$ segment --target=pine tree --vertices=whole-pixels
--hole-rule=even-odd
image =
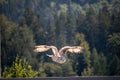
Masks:
[[[52,63],[49,63],[47,62],[43,64],[44,69],[47,76],[47,77],[51,77],[54,76],[55,77],[62,76],[62,70],[60,66],[56,64]]]
[[[55,22],[53,19],[51,19],[49,24],[48,33],[47,37],[48,35],[47,44],[52,45],[56,45],[56,32],[55,34],[56,30],[55,32],[56,28],[54,21]]]
[[[112,26],[111,26],[109,31],[111,32],[109,33],[116,33],[120,32],[120,26],[119,28],[120,25],[119,20],[120,22],[120,17],[119,12],[120,14],[119,10],[120,10],[119,6],[120,2],[119,0],[114,0],[116,1],[112,0],[112,4],[110,5],[112,5],[111,12],[111,22]]]
[[[79,29],[82,29],[79,31],[82,31],[86,36],[86,40],[88,41],[90,48],[91,49],[98,46],[97,42],[99,41],[97,40],[99,31],[98,26],[98,22],[96,14],[93,8],[92,7],[91,5],[90,8],[87,10],[85,19],[83,23],[81,23],[81,27],[83,27]]]
[[[24,14],[25,24],[27,24],[30,28],[30,26],[34,21],[35,17],[33,12],[30,8],[26,8]]]
[[[114,33],[110,35],[108,35],[107,43],[108,51],[113,54],[116,54],[120,59],[120,53],[119,55],[120,49],[119,45],[120,47],[120,33]]]
[[[97,50],[94,48],[92,52],[91,59],[91,65],[93,69],[93,75],[108,75],[107,71],[108,72],[107,66],[108,68],[107,60],[103,53],[100,53],[98,54]]]
[[[93,76],[94,75],[93,72],[93,68],[86,67],[88,68],[85,68],[81,74],[83,76]]]
[[[102,76],[107,75],[108,75],[108,64],[106,56],[105,57],[104,53],[100,53],[99,56],[99,61],[101,66],[100,67],[100,74],[98,75],[104,75]]]
[[[71,76],[77,76],[76,72],[73,70],[72,61],[72,60],[67,57],[67,54],[66,56],[67,60],[62,66],[61,64],[62,72],[62,76],[66,77]],[[74,64],[74,66],[75,66],[75,65]]]
[[[0,22],[1,36],[1,57],[2,63],[1,61],[2,66],[2,70],[4,70],[4,66],[10,65],[8,66],[10,66],[13,60],[14,62],[16,54],[14,53],[13,53],[15,49],[14,48],[15,45],[13,44],[16,42],[14,42],[18,33],[17,31],[18,29],[17,30],[18,26],[18,25],[10,21],[8,21],[8,20],[4,15],[0,15]]]
[[[38,72],[33,70],[31,65],[29,65],[25,58],[23,59],[21,59],[18,57],[17,56],[11,67],[6,67],[3,73],[3,77],[5,78],[16,77],[37,77]]]
[[[27,26],[23,25],[24,26],[19,26],[16,24],[7,20],[8,19],[4,17],[6,16],[1,15],[0,17],[2,21],[1,20],[0,26],[1,24],[1,33],[2,37],[1,41],[2,45],[1,43],[2,50],[1,48],[2,56],[1,54],[2,58],[2,70],[4,70],[4,66],[11,66],[11,64],[15,59],[16,55],[19,55],[20,57],[23,56],[21,57],[26,57],[32,65],[32,60],[34,56],[33,53],[33,48],[35,44],[33,39],[33,35]]]
[[[90,76],[93,74],[93,70],[90,63],[91,63],[90,58],[91,53],[89,49],[89,45],[85,39],[85,38],[84,34],[80,33],[82,34],[78,33],[76,35],[76,42],[81,45],[84,49],[80,56],[79,55],[78,59],[77,63],[78,61],[77,66],[78,72],[77,70],[78,75],[87,76],[85,75]],[[86,72],[89,70],[91,72]]]
[[[61,13],[60,16],[57,16],[56,27],[56,37],[57,41],[56,39],[57,43],[57,47],[60,48],[66,45],[66,33],[65,35],[66,30],[65,29],[66,17],[65,13]]]
[[[74,38],[76,29],[75,21],[73,17],[73,14],[70,12],[69,12],[67,17],[66,28],[66,32],[67,44],[72,45],[76,44],[75,43],[74,39],[75,37]]]
[[[110,57],[109,62],[110,60],[109,65],[109,75],[120,75],[120,59],[117,57],[119,56],[117,56],[114,54],[115,55],[111,54]]]
[[[107,30],[109,30],[111,26],[111,22],[110,15],[108,10],[108,6],[106,5],[104,5],[102,9],[99,13],[98,17],[99,25],[99,41],[100,45],[99,46],[99,50],[106,53],[106,42],[107,44],[106,40],[107,42],[107,38],[109,31]]]
[[[100,60],[99,55],[100,54],[98,54],[96,49],[94,48],[92,52],[91,59],[91,66],[92,66],[94,71],[94,75],[98,75],[100,71],[100,66],[103,66],[101,65],[100,65],[99,58]]]

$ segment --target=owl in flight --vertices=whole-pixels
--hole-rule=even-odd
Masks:
[[[52,49],[53,55],[48,55],[47,53],[47,56],[52,58],[53,61],[57,63],[62,64],[66,62],[66,59],[63,55],[68,52],[75,53],[81,53],[83,49],[83,47],[79,46],[68,46],[62,47],[58,52],[58,50],[55,46],[41,45],[37,45],[39,46],[35,46],[34,52],[42,52]]]

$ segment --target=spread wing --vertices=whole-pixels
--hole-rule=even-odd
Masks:
[[[62,48],[59,50],[60,55],[62,55],[66,53],[68,52],[66,51],[73,53],[78,53],[82,52],[83,48],[84,47],[78,46],[71,46],[73,47],[69,46],[66,46]]]
[[[59,52],[58,54],[58,49],[54,46],[41,45],[37,46],[35,46],[34,52],[44,52],[50,49],[52,49],[53,54],[56,56],[60,57]],[[48,56],[50,56],[49,54]]]
[[[34,52],[43,52],[48,50],[52,47],[45,45],[38,45],[40,46],[35,46]]]

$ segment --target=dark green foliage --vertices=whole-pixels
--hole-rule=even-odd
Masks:
[[[72,45],[76,44],[75,43],[74,40],[75,36],[74,38],[76,29],[75,27],[76,27],[73,16],[72,12],[69,12],[67,17],[66,28],[66,33],[67,37],[66,35],[67,40],[67,44]]]
[[[3,77],[3,71],[7,70],[6,74],[4,73],[6,76],[15,77],[15,75],[11,74],[11,72],[9,76],[9,70],[12,65],[13,67],[12,63],[15,62],[16,56],[19,55],[22,62],[22,59],[26,58],[28,63],[32,66],[33,70],[37,70],[38,76],[37,74],[38,77],[53,76],[89,76],[99,76],[120,75],[120,39],[120,6],[120,1],[118,0],[48,0],[50,1],[42,0],[1,0],[0,3],[0,24],[1,36],[0,34],[1,42],[1,73]],[[42,45],[40,44],[49,45],[53,45],[57,47],[59,49],[64,46],[68,45],[72,46],[77,45],[83,46],[84,48],[83,52],[80,54],[73,54],[67,53],[69,54],[65,55],[67,59],[67,62],[61,65],[52,62],[51,58],[47,57],[45,53],[52,54],[52,51],[45,52],[36,54],[33,51],[35,45]],[[22,64],[18,59],[18,63]],[[21,77],[25,77],[24,76],[20,74]],[[4,69],[6,65],[7,69]]]
[[[1,22],[0,20],[1,34],[1,59],[2,57],[1,61],[2,59],[1,65],[2,63],[2,69],[3,67],[3,66],[7,65],[11,65],[12,62],[15,58],[16,54],[13,54],[14,51],[12,50],[16,50],[13,48],[17,47],[13,44],[16,44],[13,42],[17,40],[15,40],[16,38],[17,35],[18,37],[17,28],[17,24],[13,23],[14,22],[9,22],[5,16],[4,15],[0,15],[0,18]]]
[[[46,73],[48,77],[55,76],[53,77],[58,76],[62,76],[62,70],[60,66],[52,63],[44,63],[44,66],[43,66],[45,70],[45,74]]]
[[[77,76],[76,72],[74,71],[72,67],[72,64],[71,61],[72,63],[71,59],[70,59],[66,56],[67,59],[66,64],[65,62],[62,66],[61,64],[62,72],[62,76],[68,77],[69,76]]]
[[[108,48],[110,53],[117,54],[119,57],[120,59],[120,53],[119,55],[120,49],[120,33],[113,33],[113,34],[108,36],[108,38],[107,43],[108,41],[107,46]]]
[[[4,70],[4,66],[8,65],[9,67],[11,64],[15,59],[16,55],[19,55],[21,57],[26,57],[32,65],[32,57],[34,56],[33,53],[33,48],[35,44],[33,39],[33,35],[27,26],[23,25],[24,26],[19,26],[16,24],[12,22],[8,21],[4,15],[0,15],[1,21],[0,26],[1,24],[1,33],[2,37],[1,40],[1,44],[2,50],[1,48],[2,54],[1,52],[2,56],[1,54],[2,58],[2,67]]]
[[[30,8],[26,8],[23,16],[24,16],[25,20],[25,25],[26,23],[29,27],[33,22],[34,18],[33,11],[32,12]]]
[[[57,46],[58,48],[62,48],[61,47],[66,45],[66,38],[65,34],[66,36],[65,32],[66,34],[65,25],[67,20],[66,19],[66,15],[65,17],[66,14],[65,13],[61,13],[60,16],[58,16],[56,23],[56,31],[55,29],[56,33],[57,36],[56,37]]]
[[[82,34],[78,33],[76,35],[76,42],[82,46],[84,47],[84,49],[82,53],[80,53],[82,54],[77,57],[78,60],[75,62],[77,62],[77,66],[76,64],[78,70],[78,72],[77,70],[78,75],[81,75],[85,76],[90,75],[88,76],[92,75],[92,71],[90,61],[91,63],[90,59],[90,55],[91,55],[89,48],[89,45],[85,39],[85,38],[84,34],[80,33]],[[86,72],[89,71],[91,72]]]
[[[86,68],[85,68],[83,72],[80,74],[83,76],[93,76],[94,75],[93,72],[93,68],[88,67]]]
[[[100,53],[99,55],[98,53],[95,48],[94,48],[92,52],[91,59],[91,63],[93,70],[93,74],[96,75],[100,75],[105,76],[103,75],[108,75],[107,71],[108,72],[107,66],[108,68],[107,61],[107,60],[105,56],[103,55],[105,54]]]
[[[120,58],[117,58],[119,57],[115,55],[111,55],[109,59],[110,63],[109,61],[109,75],[120,75]]]

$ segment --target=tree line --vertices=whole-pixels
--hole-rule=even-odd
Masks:
[[[120,75],[120,54],[119,56],[120,48],[120,22],[119,24],[120,18],[120,6],[119,8],[120,0],[106,0],[98,1],[100,0],[92,1],[85,1],[81,0],[81,1],[76,3],[76,0],[69,0],[63,1],[55,0],[57,1],[52,0],[48,1],[42,0],[21,0],[23,1],[17,0],[2,0],[0,3],[0,13],[1,47],[1,73],[2,77],[32,77],[67,76],[101,76]],[[65,54],[66,59],[67,57],[67,62],[61,65],[56,63],[52,62],[52,60],[46,56],[46,53],[51,55],[52,51],[48,51],[43,53],[34,53],[33,50],[35,45],[43,45],[41,44],[48,45],[54,45],[59,49],[64,46],[68,45],[70,46],[79,45],[84,47],[84,51],[80,54]]]

